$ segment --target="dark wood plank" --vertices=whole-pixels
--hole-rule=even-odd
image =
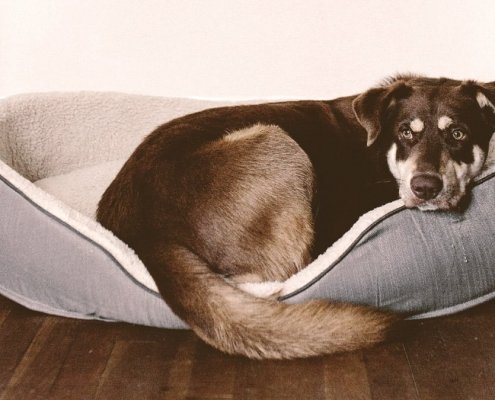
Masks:
[[[368,379],[367,371],[362,352],[352,352],[326,357],[324,363],[324,381],[326,398],[334,400],[368,400],[372,399]]]
[[[115,330],[116,336],[116,340],[127,341],[143,341],[158,342],[162,341],[165,342],[174,341],[181,338],[184,333],[191,332],[188,330],[176,330],[159,328],[123,323],[111,323]]]
[[[0,296],[0,328],[12,309],[12,303],[8,300],[5,298]]]
[[[484,359],[483,369],[479,373],[480,376],[479,381],[483,382],[485,392],[493,398],[495,398],[495,379],[493,378],[495,375],[495,301],[480,307],[472,313],[468,313],[467,317],[477,319],[477,324],[474,325],[475,334],[472,339],[479,344],[479,350]],[[467,353],[467,349],[463,350]]]
[[[78,327],[79,321],[72,320],[56,317],[45,317],[37,333],[24,356],[17,366],[4,391],[2,399],[45,399],[50,398],[50,389],[58,374],[68,351],[73,341]]]
[[[16,303],[15,303],[9,299],[6,298],[0,295],[0,310],[9,310],[16,307]]]
[[[167,390],[168,373],[173,363],[177,345],[176,336],[164,334],[170,340],[151,341],[117,340],[111,354],[106,368],[101,377],[101,383],[96,394],[95,399],[162,399]]]
[[[162,400],[179,400],[186,399],[188,395],[188,391],[190,384],[193,365],[194,364],[195,354],[199,339],[192,331],[183,331],[179,333],[178,345],[174,360],[169,371],[166,394],[165,392]]]
[[[284,361],[258,361],[243,359],[238,359],[238,370],[236,380],[235,399],[246,400],[271,399],[272,400],[309,399],[316,400],[325,398],[324,377],[324,359],[321,357],[307,359]]]
[[[12,304],[16,304],[11,301],[11,300],[6,298],[6,297],[0,295],[0,308],[10,308],[11,303]]]
[[[191,373],[191,378],[187,393],[187,399],[229,399],[233,398],[234,386],[237,362],[238,363],[240,358],[227,355],[220,352],[207,345],[202,342],[198,342],[196,346]]]
[[[23,358],[45,317],[41,315],[20,307],[14,307],[5,318],[0,328],[0,394],[3,393],[16,368]]]
[[[0,297],[0,396],[1,400],[18,399],[122,399],[146,398],[175,399],[324,399],[477,399],[495,399],[495,301],[471,311],[449,317],[408,323],[413,333],[401,342],[389,343],[365,351],[304,360],[284,361],[255,361],[223,354],[205,345],[191,331],[175,331],[121,324],[110,324],[91,321],[80,321],[42,315],[26,309]]]
[[[364,362],[366,366],[370,390],[372,399],[381,400],[394,400],[398,399],[405,400],[418,400],[419,396],[416,388],[414,379],[407,357],[404,347],[402,343],[397,342],[395,343],[383,344],[364,351]]]
[[[54,382],[50,392],[50,397],[56,399],[79,400],[86,400],[94,398],[100,382],[101,376],[106,367],[115,342],[116,330],[111,324],[93,321],[88,321],[81,324],[81,329],[77,334],[67,354],[60,372]],[[118,327],[117,329],[125,329],[125,327]]]
[[[479,310],[443,318],[428,320],[417,323],[414,339],[405,343],[405,346],[421,399],[440,399],[457,400],[474,399],[479,400],[495,398],[495,343],[493,333],[495,329],[494,307],[490,304]]]

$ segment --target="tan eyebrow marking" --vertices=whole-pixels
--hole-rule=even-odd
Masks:
[[[410,127],[413,132],[419,132],[423,131],[424,127],[424,123],[421,119],[417,118],[414,118],[410,123]]]
[[[447,127],[453,123],[453,121],[450,117],[446,116],[441,116],[438,120],[438,128],[441,130],[445,130]]]

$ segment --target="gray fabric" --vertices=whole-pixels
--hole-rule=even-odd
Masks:
[[[495,176],[474,187],[472,200],[465,213],[422,212],[418,210],[403,210],[384,219],[364,236],[341,261],[329,267],[327,271],[309,287],[300,292],[285,296],[287,302],[299,302],[313,298],[327,298],[339,301],[347,301],[427,316],[440,315],[457,311],[495,297],[495,222],[493,205],[495,197]]]
[[[159,295],[143,287],[127,274],[105,250],[33,204],[10,186],[0,176],[0,293],[31,309],[57,315],[87,319],[97,319],[121,321],[158,327],[181,328],[185,327],[184,323],[178,319],[161,299]]]

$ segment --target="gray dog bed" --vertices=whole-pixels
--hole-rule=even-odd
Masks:
[[[17,96],[0,101],[0,293],[32,309],[53,314],[78,318],[122,321],[158,327],[182,328],[187,326],[173,314],[157,293],[155,283],[133,251],[95,221],[94,216],[98,200],[125,160],[145,136],[158,125],[178,116],[221,104],[197,100],[164,98],[108,93],[55,93]],[[280,291],[285,302],[299,302],[314,298],[323,298],[369,305],[413,313],[417,318],[447,314],[476,305],[495,296],[495,167],[491,160],[474,188],[472,201],[465,213],[435,213],[404,209],[400,201],[389,203],[364,215],[349,232],[310,265],[286,281],[242,285],[242,289],[261,297]]]

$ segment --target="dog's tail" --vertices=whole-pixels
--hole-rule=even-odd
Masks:
[[[286,304],[273,300],[257,298],[237,289],[211,270],[206,262],[193,252],[179,245],[166,245],[147,254],[140,255],[153,276],[165,301],[202,339],[211,345],[227,353],[243,355],[252,358],[265,358],[282,359],[304,357],[353,350],[370,346],[384,340],[391,326],[399,317],[366,307],[322,301],[312,301],[301,304]]]

